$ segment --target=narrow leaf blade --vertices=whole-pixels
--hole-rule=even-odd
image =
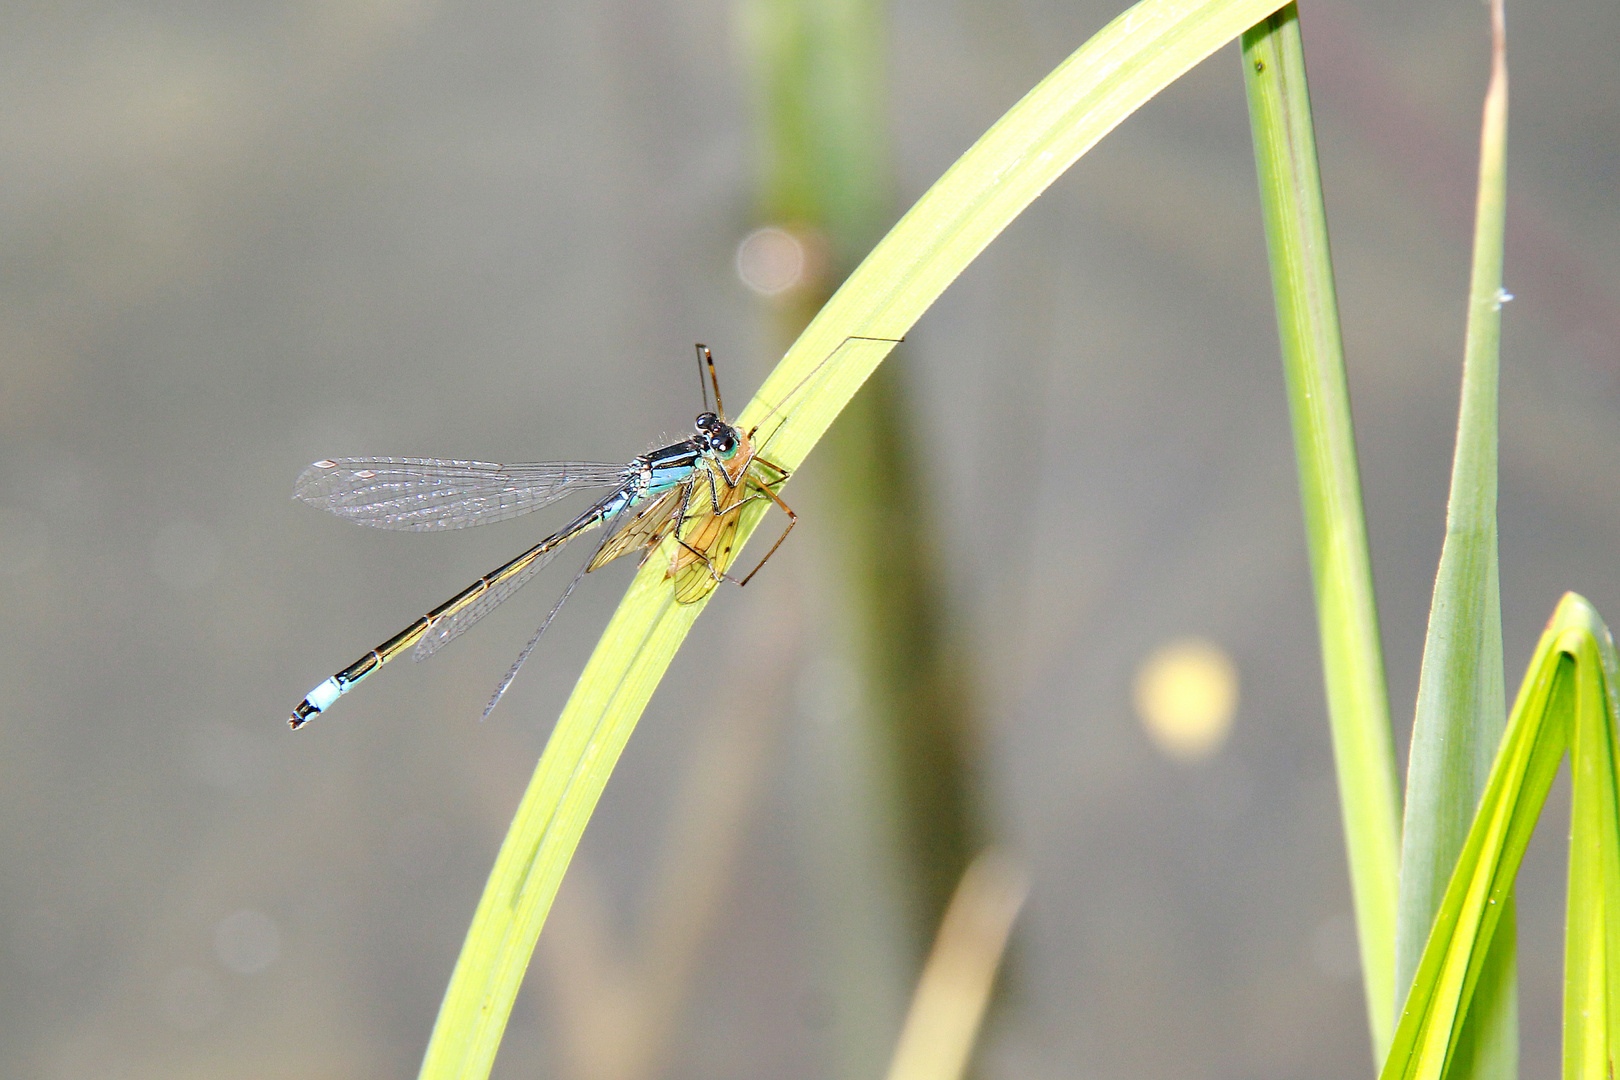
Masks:
[[[1497,523],[1498,386],[1505,205],[1507,82],[1501,0],[1493,4],[1493,66],[1483,114],[1474,245],[1458,427],[1445,534],[1429,618],[1408,766],[1396,946],[1396,980],[1402,993],[1410,983],[1490,769],[1506,720],[1500,613]],[[1511,1080],[1518,1072],[1515,934],[1500,933],[1486,963],[1469,1022],[1461,1034],[1452,1072],[1459,1080]]]
[[[1385,680],[1321,186],[1318,171],[1297,8],[1292,3],[1244,34],[1243,60],[1251,120],[1318,617],[1326,691],[1374,1058],[1381,1061],[1393,1029],[1393,953],[1399,836],[1397,783]]]

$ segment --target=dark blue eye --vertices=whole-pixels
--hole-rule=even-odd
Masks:
[[[736,437],[728,430],[722,430],[716,434],[711,435],[708,441],[711,449],[716,453],[725,454],[733,450],[736,445]]]
[[[707,431],[715,427],[718,423],[718,418],[716,414],[712,412],[705,412],[698,415],[695,422],[695,426],[700,430]]]

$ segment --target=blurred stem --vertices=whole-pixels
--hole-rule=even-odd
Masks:
[[[869,250],[893,215],[886,153],[884,58],[886,54],[885,9],[878,0],[742,0],[739,19],[755,90],[760,165],[759,212],[769,224],[814,230],[831,245],[832,262],[837,271],[799,291],[805,302],[785,322],[794,335],[824,301],[833,284]]]
[[[1399,843],[1398,788],[1351,415],[1297,9],[1292,2],[1244,33],[1242,54],[1291,415],[1317,609],[1328,704],[1374,1058],[1382,1063],[1393,1035],[1395,910]]]
[[[1023,869],[993,849],[982,853],[973,861],[952,894],[917,986],[887,1075],[889,1080],[960,1080],[967,1068],[1011,930],[1029,889]]]
[[[885,759],[877,764],[891,786],[895,832],[909,857],[912,880],[907,915],[915,936],[910,943],[920,956],[979,840],[972,786],[972,688],[965,664],[949,639],[939,552],[931,525],[933,508],[926,499],[905,404],[904,367],[892,362],[879,367],[829,433],[832,500],[839,509],[838,533],[852,625],[852,653],[859,658],[871,720]]]
[[[1400,885],[1396,978],[1401,999],[1405,997],[1487,781],[1506,722],[1497,535],[1498,397],[1505,205],[1507,86],[1504,15],[1501,0],[1491,5],[1492,69],[1483,112],[1473,257],[1458,428],[1444,539],[1429,619],[1409,760]],[[1509,902],[1461,1034],[1452,1076],[1508,1080],[1517,1075],[1517,1015],[1513,910]]]
[[[948,638],[944,586],[905,390],[904,367],[893,360],[879,367],[830,431],[826,504],[838,518],[824,530],[836,543],[850,630],[850,649],[876,754],[878,818],[886,817],[908,863],[902,884],[912,954],[919,959],[976,847],[979,833],[971,772],[971,679]],[[759,207],[764,220],[808,236],[826,250],[822,276],[803,285],[779,308],[781,340],[794,338],[892,217],[884,104],[885,8],[875,0],[747,0],[744,26],[757,86],[764,157]]]

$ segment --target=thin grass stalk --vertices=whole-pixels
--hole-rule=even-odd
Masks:
[[[1374,1057],[1382,1061],[1393,1030],[1393,956],[1398,845],[1398,794],[1385,681],[1326,226],[1296,6],[1292,2],[1243,34],[1243,61],[1315,593],[1329,713]]]
[[[828,453],[833,472],[826,489],[842,518],[836,542],[844,575],[852,654],[859,664],[874,748],[880,757],[872,771],[888,781],[881,795],[892,816],[906,872],[903,915],[909,933],[904,945],[909,959],[918,963],[956,885],[988,831],[978,790],[980,721],[972,659],[952,634],[942,552],[933,522],[938,510],[923,481],[904,368],[892,361],[877,369],[828,434]]]
[[[1503,3],[1491,4],[1492,66],[1483,112],[1474,240],[1458,427],[1445,534],[1426,637],[1407,777],[1396,947],[1396,984],[1404,1000],[1488,777],[1506,721],[1497,534],[1498,399],[1504,238],[1507,81]],[[1509,896],[1454,1056],[1450,1075],[1481,1080],[1510,1080],[1517,1075],[1518,1053],[1514,914]]]
[[[992,848],[977,855],[962,876],[944,912],[917,986],[887,1074],[887,1080],[960,1080],[966,1074],[1013,926],[1028,892],[1027,877],[1022,868]]]

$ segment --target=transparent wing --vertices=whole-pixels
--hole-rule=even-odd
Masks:
[[[732,562],[737,529],[744,504],[756,496],[748,496],[748,488],[759,485],[751,473],[731,487],[715,483],[712,495],[707,481],[700,481],[682,532],[678,537],[683,543],[673,551],[673,559],[668,576],[674,579],[675,596],[679,603],[690,604],[711,593]]]
[[[714,590],[731,563],[741,511],[738,505],[717,515],[711,514],[697,523],[700,527],[685,539],[691,548],[678,548],[668,574],[674,581],[675,599],[682,604],[693,604]]]
[[[587,571],[592,571],[632,551],[642,550],[661,541],[670,527],[672,519],[685,498],[689,485],[682,485],[663,493],[645,506],[604,542],[587,566]]]
[[[617,487],[624,482],[624,464],[577,462],[536,463],[505,465],[478,462],[404,458],[348,458],[318,461],[304,470],[295,483],[294,495],[298,499],[359,524],[399,531],[447,530],[509,519],[530,512],[574,492]]]
[[[468,590],[431,615],[431,625],[416,644],[412,653],[413,660],[420,661],[432,655],[499,605],[548,564],[562,547],[561,542],[549,547],[540,544],[489,575],[485,587]]]

